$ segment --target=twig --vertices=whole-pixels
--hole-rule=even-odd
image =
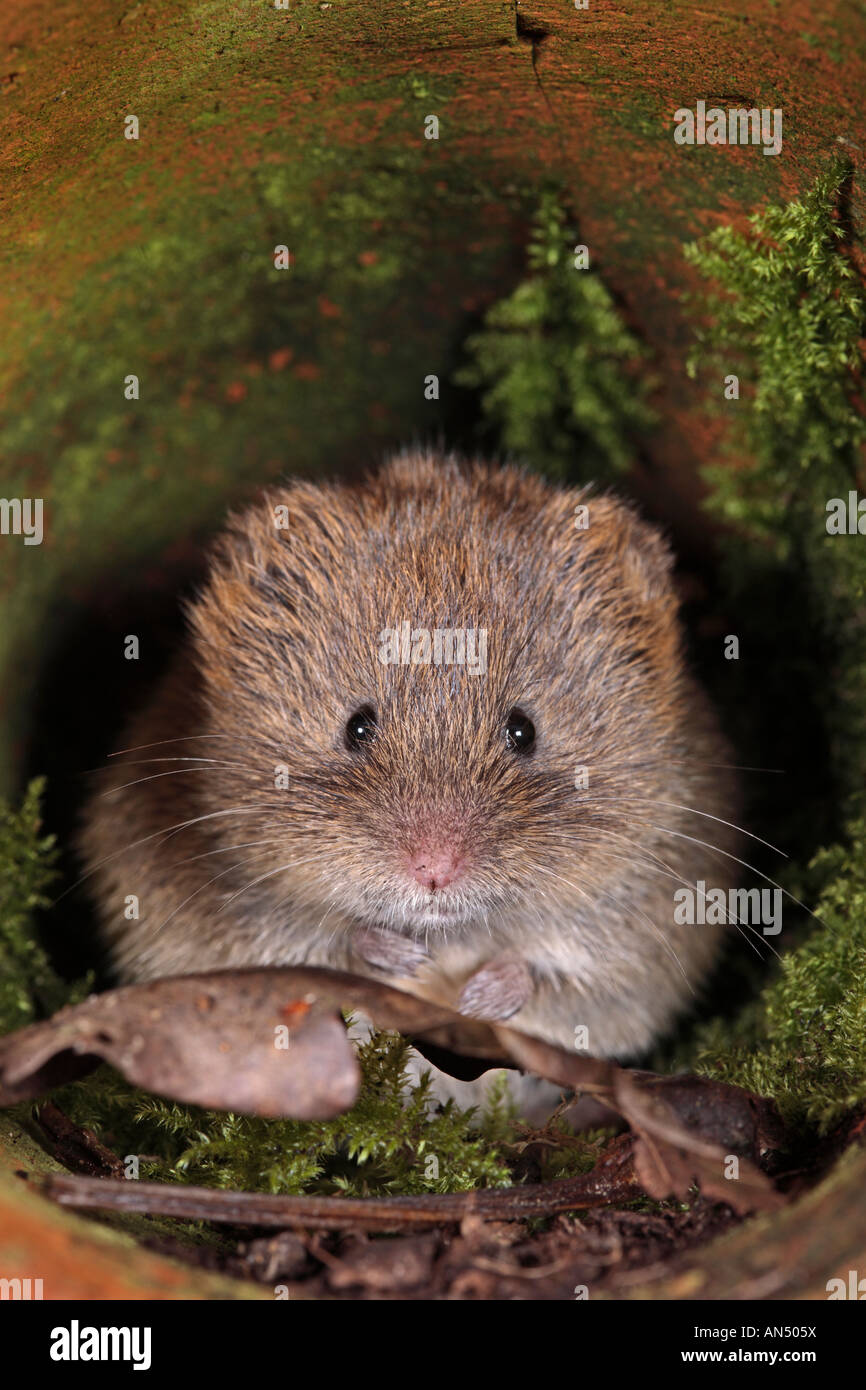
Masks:
[[[124,1172],[123,1161],[103,1144],[91,1130],[79,1126],[72,1121],[52,1101],[45,1101],[35,1114],[36,1121],[46,1136],[53,1156],[66,1166],[83,1173],[99,1177],[106,1175],[122,1179]]]
[[[588,1175],[505,1189],[479,1190],[467,1193],[361,1199],[338,1196],[274,1196],[171,1184],[51,1175],[40,1181],[46,1194],[62,1206],[149,1214],[267,1228],[371,1229],[416,1229],[460,1222],[470,1215],[493,1220],[523,1220],[632,1200],[642,1193],[633,1173],[631,1136],[621,1136]]]

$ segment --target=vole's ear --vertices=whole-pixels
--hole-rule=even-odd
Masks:
[[[438,490],[447,489],[450,480],[461,473],[460,464],[454,456],[435,451],[428,447],[405,448],[389,457],[381,464],[370,483],[378,486],[384,494],[395,497],[405,492],[415,495],[427,489]]]
[[[248,642],[251,631],[266,632],[275,617],[288,637],[293,621],[301,625],[320,602],[332,576],[339,573],[344,519],[334,501],[334,489],[296,480],[262,494],[248,509],[231,514],[225,527],[212,546],[206,582],[198,596],[186,608],[192,629],[212,649],[226,643]]]
[[[576,565],[578,573],[586,566],[590,569],[610,565],[612,580],[615,574],[632,597],[644,604],[668,603],[675,608],[676,599],[672,576],[674,558],[668,542],[657,529],[642,519],[631,505],[608,495],[594,496],[585,492],[571,494],[575,529]]]
[[[658,530],[639,517],[630,507],[617,503],[613,520],[621,537],[623,565],[630,579],[632,587],[645,602],[674,597],[673,580],[674,556],[667,540]]]

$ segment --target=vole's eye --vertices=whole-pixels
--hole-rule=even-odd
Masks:
[[[506,743],[510,750],[519,753],[528,753],[534,745],[536,732],[533,723],[520,709],[515,708],[511,710],[507,718],[506,727]]]
[[[372,742],[376,734],[377,724],[375,711],[369,706],[364,706],[355,712],[346,723],[345,730],[345,739],[349,748],[356,749],[369,746]]]

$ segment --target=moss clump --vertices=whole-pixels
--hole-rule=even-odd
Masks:
[[[729,597],[743,609],[755,608],[755,593],[775,587],[778,599],[791,596],[793,613],[772,602],[756,615],[771,645],[779,623],[788,625],[787,645],[811,659],[811,671],[799,668],[798,690],[810,682],[822,711],[828,753],[841,795],[855,798],[848,819],[863,810],[866,719],[862,694],[866,681],[866,549],[860,536],[828,533],[828,502],[847,496],[863,476],[866,417],[865,375],[866,292],[855,267],[851,235],[846,236],[845,196],[851,169],[837,158],[802,199],[752,216],[747,234],[724,227],[684,251],[711,284],[703,306],[713,321],[691,363],[694,372],[700,360],[739,370],[746,393],[743,401],[728,402],[728,449],[741,466],[709,469],[710,504],[735,525],[724,547],[724,571]]]
[[[40,815],[41,779],[30,784],[18,811],[0,802],[0,1034],[11,1031],[55,1011],[69,1001],[70,989],[55,973],[33,931],[31,914],[48,903],[47,890],[54,877],[56,854],[54,837],[42,834]]]
[[[141,1175],[218,1187],[292,1194],[345,1192],[356,1196],[459,1191],[511,1182],[503,1151],[514,1132],[504,1086],[495,1087],[477,1123],[474,1110],[461,1110],[452,1100],[439,1108],[431,1098],[429,1072],[414,1087],[407,1084],[406,1067],[410,1044],[396,1034],[376,1033],[359,1048],[363,1088],[353,1109],[328,1121],[312,1122],[264,1119],[183,1106],[135,1090],[109,1069],[60,1091],[56,1101],[75,1120],[96,1130],[118,1153],[141,1155]]]
[[[802,198],[752,215],[747,233],[723,225],[702,241],[685,246],[685,256],[715,287],[703,299],[713,324],[702,333],[688,366],[692,376],[718,370],[740,375],[747,395],[743,403],[726,405],[738,415],[732,441],[738,453],[743,445],[750,461],[746,468],[717,467],[709,470],[714,506],[744,531],[772,542],[782,556],[824,516],[823,501],[855,483],[855,466],[866,437],[866,416],[854,404],[863,401],[864,335],[866,328],[866,294],[845,246],[846,228],[842,205],[851,172],[849,162],[837,158]],[[822,505],[817,519],[814,508],[816,494]]]
[[[734,714],[737,744],[760,730],[751,750],[758,764],[781,765],[811,722],[808,766],[799,769],[800,796],[791,799],[789,821],[801,820],[800,843],[806,842],[810,819],[820,815],[818,835],[825,839],[863,808],[845,803],[863,792],[866,754],[866,605],[866,550],[860,537],[827,533],[828,502],[847,497],[863,474],[866,409],[863,348],[866,331],[866,293],[858,275],[847,213],[849,164],[835,158],[801,199],[754,214],[745,232],[722,226],[684,252],[708,283],[699,305],[709,320],[690,359],[690,371],[709,387],[709,409],[723,412],[728,426],[725,463],[706,469],[710,506],[732,526],[722,550],[722,579],[729,608],[740,614],[743,651],[764,655],[760,674],[747,660],[730,664],[724,705]],[[742,399],[722,402],[721,377],[738,374]],[[757,681],[764,709],[754,710]],[[791,707],[790,690],[797,690],[797,709]]]
[[[808,787],[829,794],[845,839],[818,854],[805,870],[789,868],[782,881],[796,896],[816,903],[819,922],[793,929],[796,942],[763,992],[731,1022],[719,1020],[700,1031],[677,1061],[775,1097],[791,1121],[825,1128],[866,1101],[866,826],[865,814],[866,556],[862,536],[827,533],[827,502],[855,488],[862,473],[866,422],[863,383],[866,294],[855,269],[844,206],[849,167],[836,159],[801,200],[754,215],[745,234],[721,227],[703,242],[686,248],[686,256],[713,284],[704,306],[713,321],[691,363],[739,373],[745,398],[730,403],[728,446],[741,466],[710,469],[711,505],[734,525],[723,546],[725,582],[732,606],[745,614],[744,650],[762,654],[762,670],[747,661],[736,663],[742,688],[730,707],[750,711],[756,687],[788,734],[786,753],[799,759],[795,817],[826,815],[824,806],[811,804]],[[808,748],[797,737],[797,720],[807,702],[815,712]],[[810,763],[819,763],[823,780],[817,784]]]
[[[820,922],[801,946],[784,957],[778,973],[757,1002],[739,1017],[732,1046],[729,1025],[717,1021],[700,1032],[692,1056],[697,1070],[774,1097],[787,1120],[794,1125],[815,1125],[823,1132],[853,1110],[866,1104],[866,820],[851,826],[851,846],[822,850],[809,867],[827,880],[815,909]]]
[[[595,272],[575,266],[574,232],[566,224],[566,215],[555,193],[546,193],[535,216],[528,251],[529,276],[511,294],[488,311],[482,329],[467,340],[470,361],[456,375],[457,384],[482,391],[481,402],[486,424],[501,448],[532,460],[533,465],[557,477],[572,475],[577,457],[585,477],[597,480],[623,473],[634,460],[634,439],[651,425],[653,416],[646,402],[647,387],[634,373],[643,356],[641,346],[625,326],[605,285]]]

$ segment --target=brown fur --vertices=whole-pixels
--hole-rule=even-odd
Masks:
[[[717,953],[722,929],[673,923],[673,892],[699,878],[727,888],[732,861],[682,836],[736,850],[728,821],[735,801],[727,754],[703,696],[684,666],[669,550],[659,535],[617,499],[558,490],[517,470],[408,453],[361,487],[294,482],[235,518],[216,547],[206,587],[190,609],[191,638],[161,688],[122,741],[131,751],[114,760],[87,809],[81,845],[95,881],[103,928],[118,972],[126,980],[238,965],[316,963],[380,974],[355,949],[363,929],[383,929],[430,952],[420,969],[397,983],[453,1004],[475,972],[499,957],[528,964],[533,991],[512,1022],[567,1047],[584,1024],[592,1053],[623,1056],[646,1047],[694,995]],[[413,627],[487,628],[488,673],[473,676],[462,666],[386,665],[379,658],[380,632],[408,620]],[[429,919],[435,900],[406,874],[406,864],[419,845],[447,843],[465,860],[464,878],[435,897],[453,910],[444,927]],[[349,750],[342,735],[349,715],[367,704],[378,712],[378,735],[369,750]],[[534,721],[538,739],[530,756],[515,755],[504,743],[505,718],[516,705]],[[287,532],[275,528],[273,508],[284,503],[291,513]],[[590,505],[589,529],[574,528],[577,502]],[[126,920],[123,901],[139,896],[140,919]],[[589,767],[589,789],[574,790],[578,765]],[[277,765],[288,765],[289,789],[275,790]]]

